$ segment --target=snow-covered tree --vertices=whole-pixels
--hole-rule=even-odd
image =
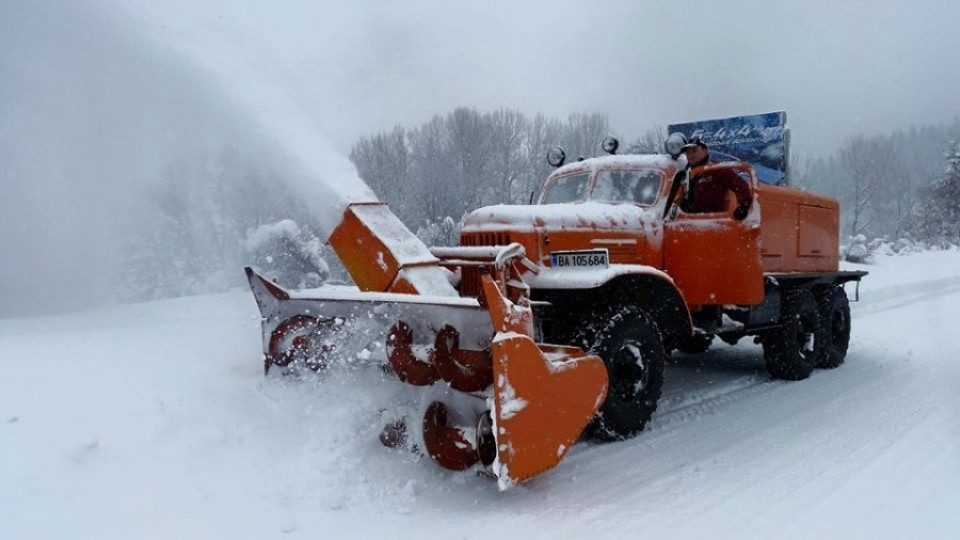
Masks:
[[[248,259],[263,273],[283,286],[297,289],[318,287],[329,277],[330,269],[322,257],[323,247],[322,241],[310,230],[288,219],[273,223],[262,225],[250,231],[244,243],[244,249]]]
[[[458,244],[459,236],[459,225],[449,216],[437,222],[428,221],[422,226],[417,229],[416,236],[428,246],[454,246]]]
[[[944,157],[944,172],[935,182],[926,189],[920,203],[916,209],[916,221],[915,234],[920,238],[933,244],[942,245],[949,244],[960,245],[960,145],[952,141]]]

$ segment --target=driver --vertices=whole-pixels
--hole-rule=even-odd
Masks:
[[[732,169],[719,169],[697,175],[690,178],[688,190],[680,206],[683,211],[689,213],[723,212],[727,210],[727,193],[731,192],[737,197],[737,207],[733,214],[735,219],[741,220],[746,217],[752,202],[752,196],[747,182]],[[689,167],[694,168],[708,164],[710,156],[707,145],[699,137],[695,137],[683,146]]]

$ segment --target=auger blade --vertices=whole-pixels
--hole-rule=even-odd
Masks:
[[[313,317],[319,321],[341,319],[345,321],[365,321],[371,325],[381,327],[382,342],[386,340],[390,327],[400,321],[408,323],[414,331],[432,344],[438,331],[449,326],[458,329],[456,346],[472,351],[483,351],[488,345],[493,332],[487,312],[475,298],[468,298],[360,291],[354,287],[340,286],[325,286],[317,289],[294,291],[283,288],[247,267],[247,276],[262,317],[262,333],[265,356],[272,353],[269,346],[275,330],[289,319],[304,316]]]

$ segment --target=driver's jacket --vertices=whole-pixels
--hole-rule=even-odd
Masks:
[[[751,194],[747,182],[732,169],[719,169],[694,177],[690,179],[689,188],[680,205],[683,211],[689,213],[721,212],[727,210],[727,193],[732,192],[736,196],[738,207],[749,208],[751,201]]]

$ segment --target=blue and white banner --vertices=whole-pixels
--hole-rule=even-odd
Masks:
[[[786,124],[786,113],[781,111],[768,113],[669,125],[668,133],[678,132],[683,133],[688,138],[699,137],[710,147],[711,162],[743,161],[751,164],[755,170],[759,181],[769,184],[784,185],[788,183],[789,145],[789,136]]]

